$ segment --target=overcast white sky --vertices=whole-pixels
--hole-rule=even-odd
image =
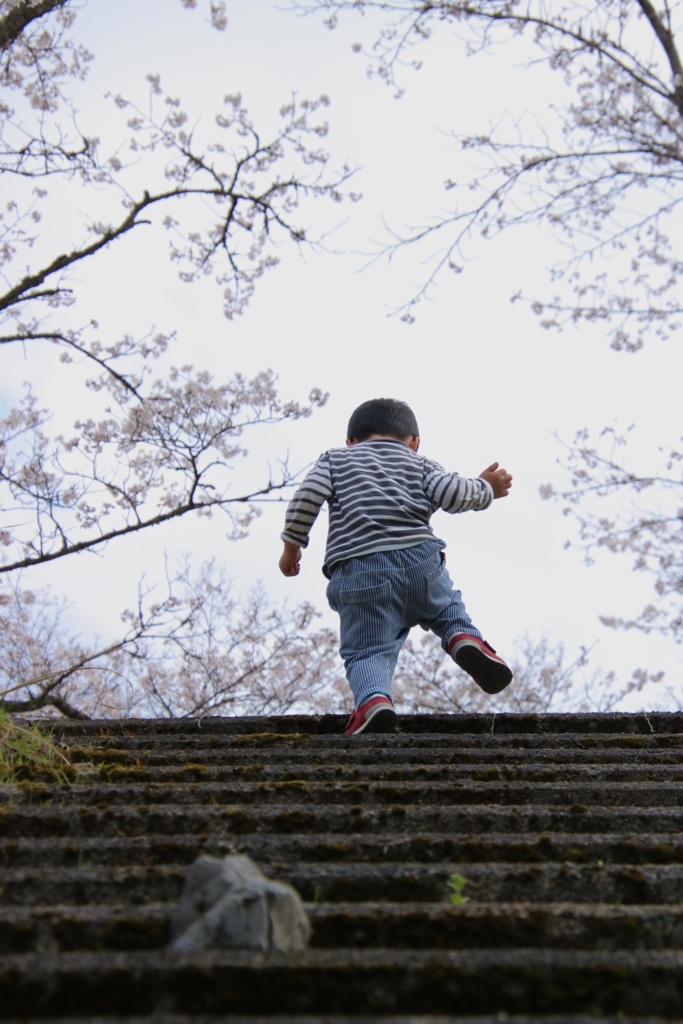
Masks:
[[[78,16],[77,32],[96,55],[81,101],[83,131],[109,142],[123,132],[121,114],[101,97],[109,91],[145,102],[147,72],[159,72],[167,92],[180,96],[192,116],[209,123],[224,94],[238,92],[264,134],[288,98],[328,94],[332,164],[358,166],[354,188],[364,194],[361,204],[315,210],[326,227],[338,226],[328,243],[345,255],[317,256],[283,248],[281,266],[258,283],[255,298],[243,318],[229,323],[222,315],[220,288],[208,281],[196,286],[181,285],[164,255],[165,238],[125,240],[109,257],[110,278],[92,282],[88,300],[109,338],[124,330],[140,334],[151,325],[179,331],[173,362],[207,366],[217,377],[274,367],[284,396],[304,397],[314,385],[330,392],[329,404],[310,420],[264,432],[253,448],[254,462],[289,455],[292,465],[305,466],[324,449],[344,442],[349,413],[366,398],[388,395],[409,401],[420,423],[423,453],[468,476],[497,459],[515,475],[512,495],[481,515],[435,516],[434,530],[448,542],[449,568],[477,625],[504,656],[522,633],[548,633],[572,653],[599,640],[592,662],[627,677],[635,666],[667,668],[667,683],[679,689],[680,651],[656,639],[604,630],[599,614],[635,614],[651,596],[648,579],[632,574],[628,560],[606,555],[588,570],[579,552],[562,549],[575,530],[556,504],[539,500],[540,484],[565,480],[555,463],[561,451],[554,432],[570,441],[578,428],[637,422],[644,441],[663,444],[680,436],[680,353],[655,341],[635,356],[614,354],[602,334],[578,329],[559,335],[544,332],[527,307],[508,301],[515,290],[543,292],[558,243],[537,228],[514,232],[488,244],[474,239],[465,273],[442,278],[412,327],[389,315],[425,274],[411,250],[363,270],[362,252],[383,236],[382,220],[399,229],[446,208],[442,183],[460,159],[447,129],[482,131],[502,117],[533,113],[562,84],[524,67],[521,51],[466,59],[450,28],[423,47],[424,68],[404,75],[405,95],[399,101],[381,81],[366,79],[364,56],[352,52],[352,42],[372,43],[372,18],[349,18],[333,33],[316,17],[301,18],[268,0],[229,3],[227,32],[212,32],[202,11],[188,12],[171,0],[89,0]],[[321,565],[326,523],[321,517],[297,580],[284,580],[277,571],[284,508],[266,507],[247,540],[235,545],[225,543],[222,519],[183,522],[113,547],[103,556],[89,556],[40,574],[73,598],[78,621],[108,638],[113,611],[133,602],[139,570],[160,576],[164,557],[188,550],[197,561],[212,554],[227,565],[240,590],[261,579],[274,599],[311,600],[335,623],[325,604]],[[81,209],[64,211],[76,226],[88,208],[85,193]],[[652,690],[643,704],[655,707],[659,698]]]

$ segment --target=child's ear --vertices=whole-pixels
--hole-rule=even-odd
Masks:
[[[346,441],[346,446],[352,446],[358,443],[356,438],[347,438]]]
[[[415,452],[417,452],[420,444],[420,440],[419,436],[414,436],[409,440],[407,442],[408,446]]]

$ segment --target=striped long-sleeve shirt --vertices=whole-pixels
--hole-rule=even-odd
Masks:
[[[360,555],[414,546],[436,538],[429,524],[431,515],[438,509],[451,513],[486,509],[493,501],[493,492],[489,484],[481,478],[467,478],[446,471],[437,463],[417,454],[400,440],[371,440],[345,447],[332,449],[322,454],[304,480],[288,506],[282,539],[300,547],[307,547],[309,534],[323,504],[327,501],[329,509],[329,527],[323,572],[328,578],[335,563]]]

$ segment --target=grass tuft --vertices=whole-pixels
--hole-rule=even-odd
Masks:
[[[68,783],[68,775],[71,768],[69,760],[51,738],[49,733],[45,733],[36,725],[25,725],[15,722],[8,713],[0,710],[0,784],[12,784],[35,776],[48,777],[50,781],[57,783]]]

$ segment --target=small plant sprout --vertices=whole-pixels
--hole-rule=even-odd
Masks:
[[[449,897],[449,902],[454,906],[462,906],[468,902],[468,898],[464,894],[464,890],[468,883],[467,879],[459,873],[454,873],[448,881]]]

